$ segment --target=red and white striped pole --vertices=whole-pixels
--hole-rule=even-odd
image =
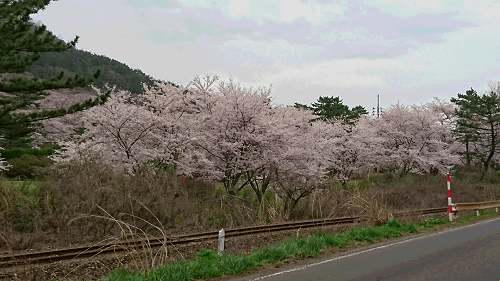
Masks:
[[[448,171],[447,176],[447,181],[448,199],[448,205],[449,217],[449,221],[452,222],[453,220],[452,200],[451,197],[450,180],[450,174]]]

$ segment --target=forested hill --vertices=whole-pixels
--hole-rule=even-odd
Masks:
[[[41,53],[41,57],[28,68],[28,72],[41,79],[47,79],[56,76],[62,71],[66,74],[64,76],[78,74],[79,76],[90,77],[99,69],[102,72],[100,76],[93,84],[101,88],[105,83],[112,85],[116,85],[120,88],[135,93],[142,93],[142,83],[152,84],[154,78],[144,73],[138,69],[132,69],[125,64],[105,56],[91,53],[86,51],[74,49],[58,53],[54,52],[48,53]]]

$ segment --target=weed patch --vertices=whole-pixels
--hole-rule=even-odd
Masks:
[[[447,223],[448,222],[442,219],[432,217],[428,219],[417,223],[418,226],[425,228],[431,228],[437,225],[439,225]]]

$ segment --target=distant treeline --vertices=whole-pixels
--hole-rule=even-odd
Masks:
[[[100,88],[107,83],[111,85],[116,85],[123,90],[127,90],[133,93],[139,93],[143,92],[142,83],[151,85],[155,79],[138,69],[132,69],[125,64],[105,56],[91,53],[86,51],[74,49],[58,53],[53,52],[49,53],[41,53],[40,59],[36,61],[29,67],[28,71],[37,77],[42,79],[46,79],[57,76],[62,70],[66,76],[78,74],[79,76],[88,77],[92,76],[98,69],[102,72],[99,77],[93,84]]]

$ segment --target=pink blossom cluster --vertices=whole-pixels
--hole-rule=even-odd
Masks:
[[[458,142],[453,134],[454,123],[452,122],[454,105],[436,99],[435,101],[429,104],[408,106],[397,104],[384,111],[381,118],[372,120],[373,127],[377,129],[377,136],[382,139],[381,146],[384,155],[379,162],[382,167],[390,168],[398,174],[417,173],[426,173],[434,171],[445,173],[447,165],[457,164],[461,161],[457,152],[462,151],[462,145]]]
[[[8,162],[4,161],[4,160],[1,156],[0,154],[0,171],[4,170],[8,170],[11,166]],[[0,151],[2,148],[3,147],[0,147]]]
[[[269,88],[246,88],[233,81],[224,81],[215,76],[208,75],[203,77],[196,77],[186,85],[158,82],[153,87],[146,87],[143,95],[133,95],[125,91],[115,91],[105,104],[85,111],[76,119],[69,120],[59,119],[50,122],[61,122],[61,126],[55,123],[48,127],[62,127],[63,122],[86,129],[77,135],[73,129],[58,133],[54,129],[50,134],[59,136],[59,143],[62,147],[52,159],[61,162],[89,157],[97,157],[118,168],[123,168],[131,172],[141,165],[154,164],[172,165],[179,175],[199,177],[209,180],[222,182],[228,195],[234,195],[245,187],[252,188],[260,200],[267,189],[271,188],[288,201],[291,209],[298,199],[310,193],[326,179],[331,177],[344,184],[354,177],[365,173],[374,168],[387,169],[400,174],[411,173],[421,173],[444,170],[444,166],[458,162],[456,151],[460,149],[452,136],[453,118],[453,105],[437,99],[431,104],[416,106],[394,105],[385,110],[380,118],[362,117],[352,125],[339,122],[310,121],[316,118],[311,111],[293,107],[273,105]]]

